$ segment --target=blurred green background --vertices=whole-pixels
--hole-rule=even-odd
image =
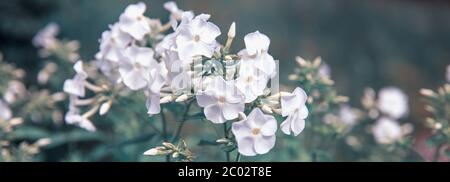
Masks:
[[[364,88],[369,86],[376,89],[386,86],[399,86],[410,96],[411,110],[410,121],[419,124],[426,114],[423,108],[423,104],[418,98],[420,88],[435,88],[445,81],[445,66],[450,63],[450,2],[442,1],[384,0],[344,0],[340,1],[330,0],[285,0],[281,1],[269,0],[227,0],[191,1],[175,1],[182,10],[192,10],[196,13],[207,13],[212,15],[212,21],[222,29],[222,36],[218,39],[223,40],[230,24],[235,20],[237,27],[237,37],[233,48],[237,51],[243,48],[243,38],[245,34],[258,30],[271,38],[270,54],[280,61],[280,78],[282,84],[293,85],[286,79],[296,65],[294,59],[296,55],[310,59],[319,56],[330,65],[332,78],[336,81],[336,87],[340,94],[349,96],[351,105],[358,106]],[[120,14],[128,4],[138,2],[137,0],[124,0],[120,1],[102,0],[4,0],[0,2],[0,49],[8,62],[12,62],[25,69],[28,75],[26,84],[36,83],[35,76],[42,65],[36,49],[31,44],[31,40],[35,33],[50,22],[55,22],[61,26],[61,38],[80,41],[81,45],[80,53],[83,60],[91,60],[98,49],[98,40],[109,24],[116,22]],[[149,7],[146,15],[152,18],[161,18],[165,23],[169,14],[163,7],[164,0],[143,0]]]

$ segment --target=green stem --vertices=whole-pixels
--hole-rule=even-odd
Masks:
[[[182,117],[181,121],[179,121],[179,124],[177,129],[173,136],[172,141],[173,142],[177,141],[179,139],[181,132],[183,128],[189,112],[190,108],[192,104],[192,101],[190,101],[187,105],[186,109]]]
[[[228,138],[228,133],[226,121],[225,123],[223,123],[224,136],[227,140]],[[229,162],[230,162],[230,153],[229,151],[225,151],[226,155],[226,161]]]
[[[163,136],[163,138],[164,142],[168,142],[167,128],[167,124],[166,119],[164,112],[164,108],[161,108],[161,117],[163,132],[162,130]],[[170,156],[168,155],[166,155],[166,162],[170,162]]]
[[[237,152],[237,154],[235,162],[240,162],[240,160],[241,156],[239,152]]]

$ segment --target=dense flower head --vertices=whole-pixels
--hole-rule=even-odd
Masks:
[[[385,88],[384,88],[379,91],[378,102],[378,107],[381,112],[395,119],[401,118],[402,117],[408,114],[409,110],[408,102],[408,98],[400,89],[393,87],[387,87]]]
[[[115,97],[121,97],[136,93],[145,93],[145,105],[148,115],[162,114],[162,104],[172,102],[184,105],[196,103],[204,118],[215,124],[226,124],[233,121],[232,130],[240,153],[249,156],[268,153],[274,146],[278,124],[274,114],[280,114],[284,119],[280,127],[285,134],[299,135],[304,128],[308,112],[306,105],[307,94],[299,87],[290,93],[268,89],[269,82],[277,75],[277,67],[275,59],[269,53],[270,40],[268,36],[258,31],[247,34],[244,39],[245,48],[237,53],[230,52],[230,47],[236,33],[236,24],[232,23],[228,32],[227,42],[223,45],[216,40],[221,34],[219,27],[210,21],[211,16],[207,14],[195,14],[191,11],[180,10],[174,2],[166,2],[163,7],[170,12],[169,22],[163,24],[157,19],[151,19],[145,16],[146,6],[143,2],[129,5],[120,16],[118,22],[112,24],[101,36],[99,48],[94,66],[106,79],[98,83],[91,83],[85,71],[81,60],[74,65],[76,75],[71,79],[67,79],[64,84],[64,91],[70,95],[69,109],[65,117],[67,123],[77,125],[89,131],[96,131],[95,127],[89,118],[95,113],[105,114],[109,111]],[[91,91],[94,97],[85,99],[86,92]],[[156,150],[150,150],[147,154],[155,154]],[[85,113],[82,107],[90,107]]]

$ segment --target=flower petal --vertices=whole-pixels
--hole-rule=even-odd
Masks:
[[[254,149],[254,141],[252,137],[246,137],[242,138],[241,137],[238,141],[237,139],[238,151],[239,153],[245,156],[255,156],[257,154]]]
[[[226,122],[226,120],[222,115],[222,111],[220,107],[221,106],[215,105],[210,105],[204,108],[204,113],[206,117],[206,118],[214,123],[219,124],[217,123],[222,123]]]
[[[256,153],[260,154],[264,154],[268,152],[275,146],[276,138],[274,135],[270,136],[264,136],[260,135],[262,136],[254,137],[254,148]]]

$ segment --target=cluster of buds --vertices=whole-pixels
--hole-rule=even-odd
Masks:
[[[433,134],[431,138],[432,143],[438,146],[450,142],[450,122],[449,124],[450,118],[450,84],[446,83],[441,87],[438,88],[436,92],[432,90],[428,89],[421,89],[420,92],[422,96],[424,96],[426,103],[425,108],[431,115],[425,119],[425,125],[432,130]]]
[[[143,153],[145,154],[143,155],[152,156],[169,156],[174,159],[180,161],[185,162],[189,162],[194,161],[195,157],[191,151],[189,149],[186,142],[182,140],[175,146],[174,144],[167,142],[163,142],[162,145],[154,148],[152,148]]]
[[[59,26],[55,23],[50,23],[40,31],[36,35],[33,39],[32,42],[34,46],[40,48],[39,53],[40,56],[46,58],[51,56],[55,56],[59,59],[68,61],[73,63],[80,58],[79,57],[78,51],[80,47],[79,42],[74,40],[68,41],[58,39],[57,37],[60,31]]]

